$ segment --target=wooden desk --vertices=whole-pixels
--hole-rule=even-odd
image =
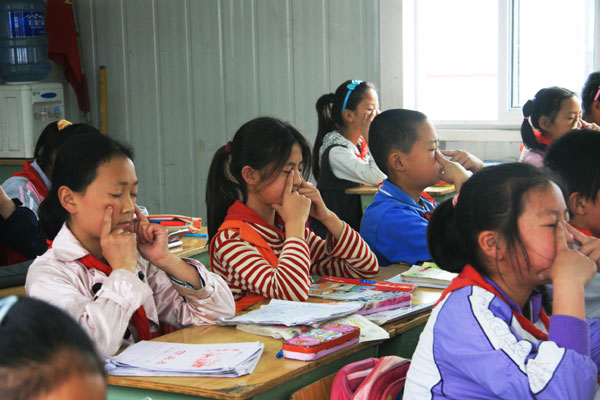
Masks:
[[[155,400],[175,399],[179,400],[197,398],[210,399],[288,399],[293,392],[323,377],[336,372],[346,364],[369,357],[378,357],[393,354],[405,357],[411,357],[421,332],[429,316],[428,310],[382,326],[390,333],[390,339],[356,344],[312,362],[304,362],[275,357],[280,350],[283,341],[239,331],[232,327],[221,327],[211,326],[187,328],[162,337],[160,341],[192,343],[219,343],[257,341],[264,343],[265,350],[256,368],[252,374],[236,378],[195,378],[173,377],[108,377],[109,391],[108,399],[142,399],[146,396]],[[387,279],[406,269],[406,266],[391,266],[383,268],[378,279]],[[415,295],[437,298],[442,291],[435,289],[423,289],[419,288]]]
[[[25,296],[26,295],[24,286],[17,286],[15,287],[10,287],[2,289],[0,289],[0,298],[3,297],[13,295],[21,296]]]
[[[378,187],[374,186],[359,186],[344,190],[346,194],[351,194],[360,195],[361,199],[361,205],[364,212],[367,207],[374,199],[374,197],[378,190]],[[440,203],[454,195],[456,191],[454,185],[444,185],[440,186],[432,186],[425,189],[425,192],[432,196],[437,203]]]
[[[192,237],[185,236],[181,239],[182,241],[182,246],[172,253],[181,257],[196,258],[195,256],[201,255],[203,253],[208,253],[208,238]]]

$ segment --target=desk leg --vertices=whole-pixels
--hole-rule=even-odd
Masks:
[[[394,355],[410,359],[415,351],[420,335],[426,324],[422,324],[406,331],[390,339],[385,341],[379,345],[379,350],[378,357],[390,355]]]
[[[149,390],[145,389],[138,389],[127,387],[109,385],[108,387],[107,400],[149,400],[147,399],[155,400],[210,400],[209,398],[196,396],[191,396],[173,393]]]
[[[374,201],[374,195],[372,194],[361,194],[360,197],[363,214],[368,206]]]

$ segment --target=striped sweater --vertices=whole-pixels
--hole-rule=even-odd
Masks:
[[[249,292],[271,298],[302,301],[307,300],[310,284],[310,274],[358,278],[369,278],[378,275],[379,268],[376,258],[357,232],[344,223],[344,228],[339,240],[335,241],[330,235],[325,241],[306,227],[305,240],[293,237],[286,239],[284,231],[268,224],[261,218],[262,222],[258,222],[256,214],[241,203],[237,202],[231,207],[243,207],[245,212],[255,214],[246,223],[256,230],[272,248],[279,262],[275,268],[265,260],[253,245],[243,240],[238,233],[232,230],[224,230],[217,233],[213,247],[212,262],[213,271],[223,277],[228,284],[237,301]]]

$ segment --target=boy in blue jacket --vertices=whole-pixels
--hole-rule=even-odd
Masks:
[[[448,151],[440,152],[438,139],[434,128],[425,115],[417,111],[401,109],[394,109],[383,112],[374,118],[369,131],[369,147],[377,165],[388,177],[380,188],[373,201],[366,210],[362,219],[360,233],[376,255],[381,266],[402,262],[410,264],[431,259],[427,246],[426,234],[429,215],[436,206],[435,201],[422,191],[428,187],[437,183],[442,179],[455,184],[458,193],[462,184],[471,174],[468,170],[475,172],[483,167],[483,163],[475,157],[464,151]]]

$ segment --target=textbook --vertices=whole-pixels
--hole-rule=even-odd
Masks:
[[[421,266],[413,265],[409,270],[400,274],[403,282],[412,283],[421,286],[439,288],[446,288],[450,283],[458,274],[442,270],[434,262],[426,262]]]
[[[411,292],[416,288],[412,285],[385,282],[367,281],[355,279],[349,279],[326,276],[317,282],[312,284],[309,291],[309,296],[331,300],[344,301],[357,301],[363,303],[363,308],[356,314],[365,315],[386,310],[409,306],[411,299]]]
[[[283,345],[283,355],[285,358],[306,361],[314,360],[356,343],[358,343],[360,331],[358,327],[349,325],[333,323],[328,323],[319,328],[313,329],[285,341]]]

